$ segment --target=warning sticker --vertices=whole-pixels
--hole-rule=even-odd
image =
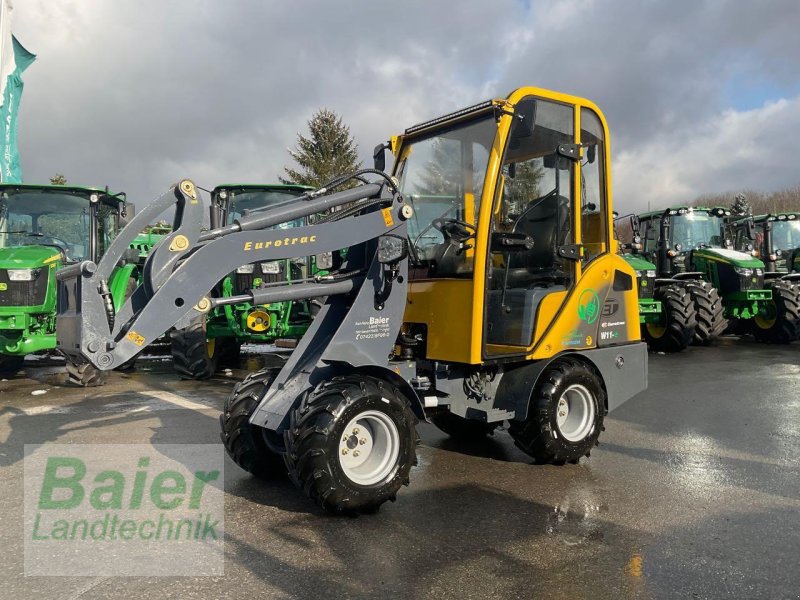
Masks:
[[[144,344],[145,338],[139,334],[134,331],[130,331],[126,336],[127,338],[138,346],[142,346]]]
[[[393,221],[391,210],[390,208],[385,208],[381,210],[385,223],[386,226],[389,227],[393,226],[394,222]]]
[[[387,317],[371,317],[367,320],[356,322],[356,340],[365,340],[383,338],[387,338],[391,335],[390,326],[390,319]]]

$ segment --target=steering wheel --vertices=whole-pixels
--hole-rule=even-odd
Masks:
[[[432,221],[432,226],[443,234],[447,238],[452,239],[459,242],[463,242],[475,236],[477,230],[475,225],[469,223],[458,219],[448,218],[437,218]]]

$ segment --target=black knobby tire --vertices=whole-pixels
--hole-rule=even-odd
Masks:
[[[464,418],[449,412],[444,412],[431,416],[431,422],[439,429],[454,439],[466,441],[483,439],[487,436],[493,434],[495,430],[500,424],[500,422],[488,423],[472,419]]]
[[[216,340],[210,343],[207,336],[207,324],[205,315],[199,315],[191,319],[189,326],[184,329],[176,329],[170,332],[171,348],[174,369],[183,376],[190,379],[208,379],[216,372],[223,349],[223,342]]]
[[[416,462],[416,419],[407,399],[393,386],[377,378],[358,375],[346,375],[327,381],[305,396],[300,405],[292,414],[290,428],[285,432],[286,460],[291,480],[308,496],[329,513],[354,515],[375,512],[388,500],[394,500],[401,486],[408,485],[410,469]],[[345,428],[362,415],[377,414],[393,425],[397,434],[397,452],[395,457],[387,461],[380,480],[368,484],[358,483],[347,474],[340,459],[341,445],[352,436],[358,438],[356,427],[345,436]],[[356,440],[350,451],[357,451],[362,440]]]
[[[67,383],[81,387],[94,387],[103,385],[107,378],[107,372],[99,370],[89,362],[75,363],[68,359],[66,363],[67,379]]]
[[[264,392],[270,385],[280,369],[265,369],[251,374],[235,386],[230,396],[226,399],[220,419],[221,432],[220,436],[227,453],[236,464],[246,471],[260,478],[270,479],[287,473],[282,455],[271,449],[266,440],[267,433],[263,428],[250,424],[250,417],[258,405]]]
[[[576,463],[582,456],[588,456],[592,448],[597,444],[607,410],[606,394],[599,376],[595,370],[579,360],[572,358],[564,358],[549,365],[540,376],[532,393],[527,416],[524,421],[510,420],[509,432],[518,447],[540,464],[551,464],[562,465],[567,462]],[[591,405],[586,405],[594,412],[586,421],[586,426],[578,439],[566,439],[558,423],[560,401],[571,403],[569,396],[577,387],[589,392]]]
[[[768,321],[758,317],[752,319],[748,322],[749,330],[757,341],[769,343],[787,344],[800,338],[800,286],[794,285],[787,281],[777,280],[768,287],[772,290],[773,313]]]
[[[0,355],[0,373],[5,374],[12,374],[23,368],[24,362],[24,356],[14,355]]]
[[[686,282],[686,288],[690,295],[695,309],[696,325],[693,343],[699,345],[708,345],[716,338],[722,335],[728,327],[728,321],[725,317],[722,301],[717,290],[711,283],[701,280],[691,280]]]
[[[655,288],[654,299],[660,301],[662,305],[661,323],[655,324],[643,323],[641,327],[642,336],[651,350],[670,353],[682,351],[692,342],[697,324],[694,307],[691,296],[684,287],[677,284],[670,284]]]

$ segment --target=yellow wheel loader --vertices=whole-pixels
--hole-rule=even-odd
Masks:
[[[202,232],[202,209],[193,183],[185,179],[144,210],[120,235],[98,265],[88,261],[59,271],[58,344],[70,360],[106,370],[121,364],[162,333],[226,303],[249,302],[254,305],[297,299],[325,297],[324,305],[284,366],[252,373],[234,389],[221,414],[221,438],[231,458],[243,469],[265,478],[287,473],[302,491],[330,513],[372,513],[407,484],[416,456],[416,422],[429,419],[452,435],[483,436],[505,421],[516,444],[538,463],[575,463],[595,447],[607,413],[647,387],[647,351],[640,339],[636,273],[618,253],[613,235],[608,127],[597,106],[580,98],[531,87],[413,126],[375,150],[375,166],[214,229]],[[143,282],[115,315],[103,291],[116,257],[145,222],[175,204],[174,228],[148,257]],[[327,274],[250,290],[233,297],[209,297],[213,284],[242,264],[330,253],[334,266]],[[311,224],[282,231],[274,225],[325,213]],[[396,157],[391,174],[384,173],[386,148]],[[341,190],[355,178],[360,185]]]

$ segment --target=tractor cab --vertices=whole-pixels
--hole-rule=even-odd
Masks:
[[[595,347],[639,339],[633,271],[617,253],[613,237],[608,174],[608,130],[597,108],[589,102],[528,89],[511,95],[507,101],[489,101],[410,128],[392,142],[397,158],[393,174],[399,180],[401,195],[414,211],[408,221],[410,254],[409,297],[405,320],[409,339],[426,339],[426,347],[413,349],[426,358],[476,364],[492,357],[537,356],[541,353]],[[609,331],[597,331],[601,315],[615,315]],[[551,326],[556,315],[563,317],[558,327]],[[472,324],[454,328],[453,323]]]
[[[124,222],[128,208],[124,194],[112,195],[106,190],[69,186],[0,184],[0,356],[0,362],[19,365],[26,354],[55,348],[56,269],[64,265],[87,260],[98,261]]]
[[[738,220],[731,224],[736,248],[745,251],[754,249],[757,256],[765,263],[767,274],[778,276],[788,274],[800,274],[800,214],[790,212],[762,215]]]

